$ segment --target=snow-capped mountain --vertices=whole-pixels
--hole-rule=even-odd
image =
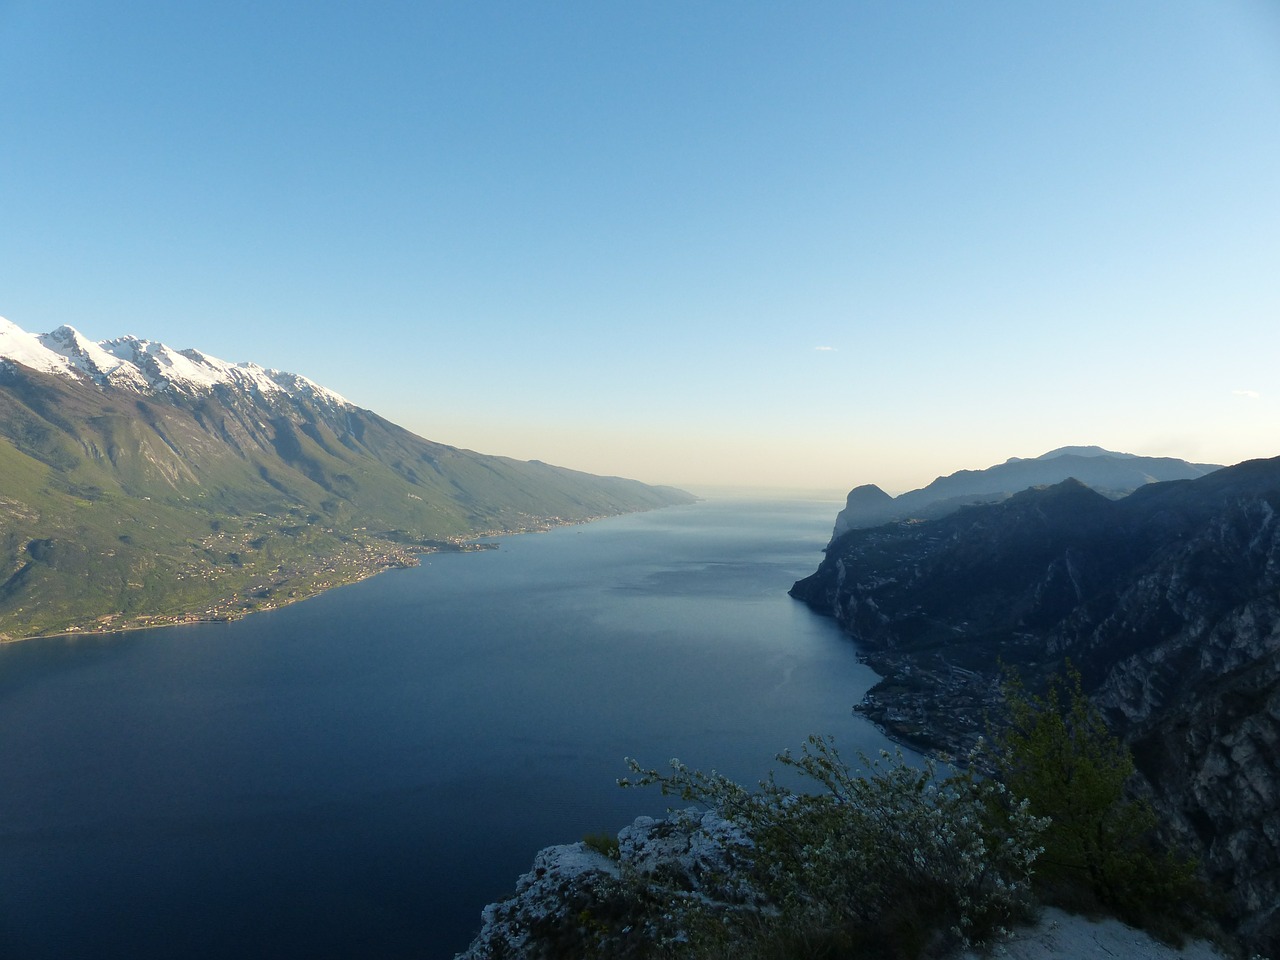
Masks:
[[[158,342],[127,336],[95,343],[67,324],[45,334],[31,334],[0,316],[0,362],[14,362],[38,371],[81,380],[87,379],[99,385],[152,395],[208,393],[221,386],[240,392],[268,397],[277,394],[320,402],[340,408],[353,405],[338,394],[300,375],[265,368],[250,362],[230,363],[192,349],[176,350]]]
[[[218,616],[276,604],[404,562],[410,553],[497,531],[527,530],[691,501],[689,494],[614,477],[597,477],[535,461],[489,456],[424,439],[302,377],[131,337],[94,343],[69,326],[36,336],[0,318],[0,571],[0,640],[72,629],[102,629],[154,623],[156,614]]]

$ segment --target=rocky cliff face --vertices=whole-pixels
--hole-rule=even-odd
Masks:
[[[643,816],[619,832],[617,851],[609,856],[581,842],[546,848],[536,855],[532,869],[518,880],[512,897],[484,908],[480,932],[458,960],[534,960],[589,956],[618,958],[652,956],[655,947],[685,939],[689,932],[678,926],[678,900],[695,899],[714,914],[759,905],[759,895],[744,882],[752,846],[738,826],[715,813],[686,809],[661,820]]]
[[[819,571],[794,586],[793,595],[837,619],[884,677],[862,709],[893,734],[927,747],[958,752],[976,739],[987,713],[998,708],[998,661],[1014,665],[1033,682],[1070,659],[1082,672],[1087,690],[1130,744],[1153,801],[1228,895],[1239,928],[1256,949],[1280,954],[1280,610],[1280,459],[1245,463],[1195,480],[1150,484],[1121,500],[1111,501],[1076,482],[1023,492],[999,504],[966,508],[941,519],[851,530],[831,542]]]

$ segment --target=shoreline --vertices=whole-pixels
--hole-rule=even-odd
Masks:
[[[445,551],[431,549],[412,556],[413,562],[387,563],[349,578],[279,598],[261,606],[212,613],[207,610],[201,613],[157,614],[143,614],[132,620],[116,623],[79,627],[72,627],[54,632],[33,634],[19,637],[0,636],[0,646],[28,641],[72,637],[103,637],[115,634],[200,624],[237,622],[255,614],[269,612],[311,599],[330,591],[355,584],[395,569],[406,569],[419,565],[415,558]],[[286,586],[290,581],[282,581],[280,586]]]
[[[20,636],[10,636],[0,633],[0,647],[35,640],[83,637],[105,637],[115,634],[200,624],[237,622],[255,614],[273,611],[314,598],[329,591],[356,584],[389,571],[420,566],[420,557],[448,553],[472,553],[498,549],[500,545],[489,541],[497,538],[547,532],[566,527],[583,525],[605,519],[648,511],[642,510],[572,519],[557,517],[530,518],[527,526],[517,529],[479,531],[464,537],[437,540],[424,538],[416,542],[380,541],[376,549],[376,562],[354,563],[351,573],[309,587],[305,585],[306,573],[258,588],[271,591],[262,604],[243,606],[244,600],[238,593],[214,601],[197,612],[162,614],[141,614],[119,623],[103,623],[103,617],[114,618],[120,614],[105,614],[94,617],[83,625],[72,625],[63,629]],[[315,560],[319,564],[338,562],[341,554]]]

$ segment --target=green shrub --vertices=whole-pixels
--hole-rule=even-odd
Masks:
[[[614,834],[603,831],[596,833],[589,833],[584,836],[583,843],[590,849],[611,859],[617,860],[619,856],[619,844],[618,837]]]
[[[714,772],[706,773],[672,760],[668,771],[645,769],[631,759],[623,786],[659,786],[663,794],[709,807],[740,828],[749,863],[739,876],[713,878],[700,888],[636,874],[623,862],[620,897],[630,904],[623,929],[646,931],[626,956],[708,960],[806,960],[847,958],[909,960],[997,937],[1029,912],[1034,896],[1081,912],[1105,911],[1175,942],[1197,919],[1187,906],[1205,902],[1192,863],[1165,852],[1155,841],[1156,817],[1149,806],[1125,793],[1133,768],[1132,758],[1082,692],[1079,674],[1071,671],[1068,685],[1054,680],[1043,696],[1029,695],[1013,677],[1005,687],[1010,723],[995,738],[994,753],[983,745],[981,759],[994,761],[996,776],[981,778],[976,755],[965,772],[941,778],[932,762],[920,769],[886,753],[855,768],[843,762],[830,738],[810,737],[797,756],[786,752],[778,760],[812,789],[797,793],[770,778],[753,791]],[[601,955],[617,954],[618,939],[604,939]]]
[[[1134,769],[1131,755],[1083,693],[1079,673],[1068,666],[1068,686],[1054,677],[1043,696],[1030,695],[1012,675],[1004,685],[1010,725],[996,736],[996,767],[1011,796],[1026,798],[1034,815],[1050,820],[1043,835],[1044,853],[1036,865],[1036,888],[1043,899],[1080,912],[1103,909],[1166,940],[1177,941],[1193,924],[1195,911],[1187,907],[1203,904],[1205,897],[1196,878],[1195,863],[1162,850],[1156,839],[1157,818],[1148,804],[1125,793]]]

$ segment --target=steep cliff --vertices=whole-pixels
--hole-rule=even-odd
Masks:
[[[969,507],[935,521],[898,523],[850,531],[832,541],[818,572],[793,586],[792,595],[837,619],[884,678],[861,708],[893,734],[936,749],[959,751],[973,741],[998,703],[999,662],[1014,665],[1033,682],[1070,659],[1081,670],[1087,690],[1130,744],[1153,801],[1230,898],[1233,917],[1252,946],[1280,953],[1280,719],[1280,459],[1247,462],[1191,480],[1149,484],[1114,502],[1073,481],[1020,493],[999,504]]]

